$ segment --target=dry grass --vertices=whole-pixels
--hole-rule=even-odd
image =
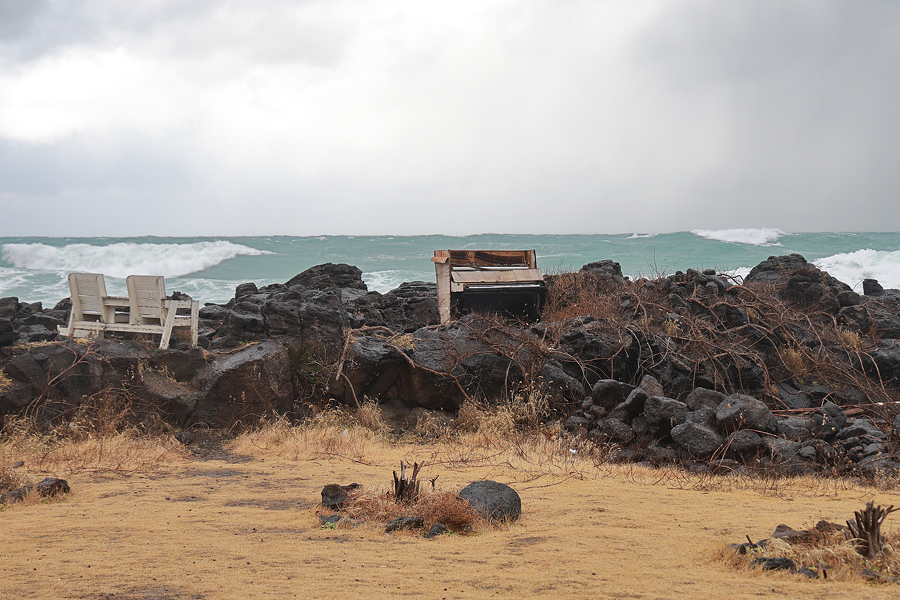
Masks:
[[[3,392],[7,390],[12,388],[16,383],[4,372],[0,370],[0,392]]]
[[[426,531],[435,523],[442,523],[452,531],[461,532],[468,530],[483,529],[487,524],[483,522],[469,503],[460,499],[455,491],[422,491],[418,500],[412,503],[397,503],[391,492],[386,490],[371,492],[364,491],[351,495],[344,513],[348,518],[381,525],[400,516],[422,517]]]
[[[724,469],[717,472],[695,474],[677,465],[649,469],[632,464],[615,465],[610,460],[618,448],[614,445],[600,446],[584,438],[569,435],[557,424],[530,426],[546,407],[540,396],[532,395],[524,402],[511,402],[495,406],[474,402],[463,404],[455,421],[443,427],[424,452],[422,438],[414,436],[395,437],[383,429],[372,430],[366,410],[330,409],[302,424],[294,425],[282,420],[262,422],[228,443],[229,451],[258,458],[278,458],[288,460],[315,460],[325,458],[346,458],[361,464],[375,464],[386,445],[396,448],[407,462],[426,462],[436,473],[497,465],[515,469],[524,481],[536,481],[546,477],[608,477],[643,485],[665,485],[674,489],[723,493],[750,492],[769,497],[837,498],[861,487],[846,477],[786,477],[771,471],[737,473]],[[869,489],[891,491],[900,488],[900,480],[896,475],[880,474],[867,484]],[[386,484],[390,478],[388,468],[385,472]],[[363,422],[353,420],[361,413]]]
[[[858,332],[842,328],[838,328],[836,331],[836,337],[839,346],[851,352],[857,353],[863,350],[864,343],[863,339]]]
[[[255,456],[276,456],[291,460],[301,460],[325,457],[344,457],[365,463],[373,444],[381,434],[370,427],[372,416],[363,410],[366,426],[354,421],[353,413],[346,409],[336,408],[322,412],[302,424],[294,425],[284,419],[266,420],[244,431],[226,446],[233,452]]]
[[[404,349],[415,349],[415,340],[411,334],[407,333],[404,333],[390,339],[394,346]]]
[[[777,352],[785,368],[795,377],[802,380],[808,377],[811,368],[808,360],[802,349],[797,345],[778,348]]]
[[[64,475],[83,472],[122,474],[151,470],[186,457],[186,450],[170,436],[158,435],[149,435],[134,429],[116,432],[102,432],[78,431],[78,425],[67,431],[63,428],[44,434],[35,431],[26,420],[9,419],[0,436],[0,464],[11,464],[17,461],[23,461],[29,470]]]
[[[534,431],[542,429],[552,414],[548,397],[532,388],[515,394],[513,398],[496,405],[475,401],[469,401],[464,403],[451,427],[454,430],[462,432],[480,432],[506,436],[525,431]]]
[[[380,431],[386,427],[381,415],[381,411],[377,403],[367,398],[366,397],[353,415],[355,422],[359,425],[367,429],[374,431]]]

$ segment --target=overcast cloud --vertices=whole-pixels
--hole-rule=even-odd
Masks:
[[[94,236],[165,235],[572,233],[661,232],[700,228],[775,227],[788,231],[900,230],[900,3],[891,1],[639,0],[546,0],[426,2],[422,0],[163,0],[136,2],[113,0],[0,0],[0,235]]]

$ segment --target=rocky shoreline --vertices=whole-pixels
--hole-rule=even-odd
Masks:
[[[440,327],[434,283],[409,282],[386,294],[368,291],[356,266],[329,264],[314,266],[281,285],[241,284],[228,304],[207,304],[200,310],[200,347],[189,350],[182,341],[169,350],[152,350],[138,339],[112,338],[90,342],[60,339],[55,328],[68,320],[68,299],[51,308],[0,298],[0,416],[27,418],[42,426],[58,426],[103,396],[129,402],[136,419],[153,414],[175,429],[203,426],[231,428],[273,413],[299,419],[313,406],[334,400],[354,407],[367,399],[378,403],[396,428],[414,430],[425,416],[448,420],[466,402],[498,403],[536,392],[549,400],[554,418],[567,433],[613,447],[614,460],[683,464],[694,470],[772,469],[791,474],[816,472],[832,474],[898,472],[900,341],[900,290],[886,290],[867,279],[862,296],[796,254],[763,260],[740,285],[714,271],[677,273],[652,280],[629,281],[613,261],[591,262],[578,272],[546,277],[549,301],[540,323],[513,323],[492,315],[468,315]]]

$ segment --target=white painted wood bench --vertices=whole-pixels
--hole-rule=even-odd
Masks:
[[[191,336],[191,347],[197,346],[199,302],[190,300],[166,300],[164,278],[160,276],[144,276],[132,275],[127,278],[128,298],[107,296],[103,274],[74,273],[69,276],[72,309],[68,325],[58,327],[62,335],[78,337],[94,336],[100,338],[108,331],[156,334],[161,336],[159,349],[167,349],[174,327],[189,327]],[[179,308],[191,311],[189,315],[177,315]],[[128,307],[129,313],[115,311],[116,307]]]

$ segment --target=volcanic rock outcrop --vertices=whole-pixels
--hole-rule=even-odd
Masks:
[[[514,323],[495,315],[472,314],[441,327],[432,283],[411,281],[386,294],[368,291],[356,266],[326,264],[311,268],[282,284],[237,286],[234,298],[224,305],[208,304],[201,309],[200,348],[190,349],[176,341],[171,351],[152,350],[127,336],[90,342],[59,339],[54,327],[67,321],[69,304],[65,299],[49,310],[11,298],[0,299],[0,412],[56,424],[102,394],[116,393],[180,428],[197,423],[228,427],[270,414],[300,415],[308,404],[334,400],[355,406],[367,398],[399,410],[456,410],[468,400],[513,401],[521,394],[539,393],[548,399],[565,431],[615,446],[619,460],[680,461],[717,468],[778,467],[791,472],[896,470],[898,384],[900,378],[900,293],[866,280],[862,296],[796,254],[763,260],[741,283],[713,270],[679,272],[652,280],[628,280],[614,261],[591,262],[578,272],[547,277],[548,301],[541,323]]]

